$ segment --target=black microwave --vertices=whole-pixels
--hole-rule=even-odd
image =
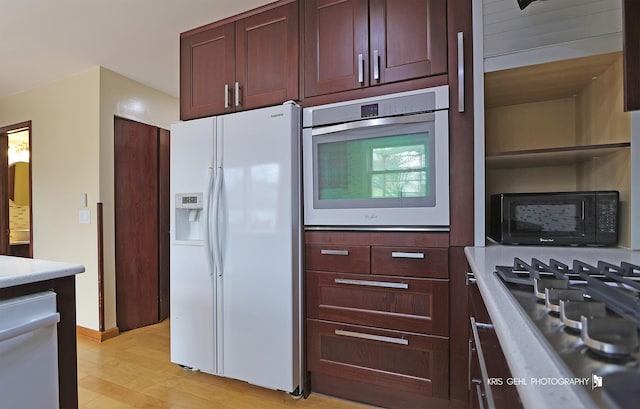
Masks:
[[[490,205],[490,237],[497,242],[504,244],[545,245],[584,245],[605,246],[618,244],[618,223],[619,193],[615,191],[582,191],[577,192],[513,193],[492,194]]]

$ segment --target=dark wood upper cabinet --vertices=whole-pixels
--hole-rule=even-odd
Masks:
[[[368,0],[345,0],[341,1],[327,0],[306,0],[305,5],[305,33],[304,37],[305,55],[304,71],[305,79],[305,96],[319,95],[354,89],[368,85],[368,71],[363,59],[368,58]]]
[[[235,19],[225,20],[181,34],[180,97],[181,119],[185,120],[278,104],[291,99],[298,99],[299,46],[298,23],[298,2],[294,1],[274,7],[266,6],[239,16]]]
[[[310,97],[379,85],[446,73],[447,61],[446,0],[409,0],[399,1],[377,0],[307,0],[305,4],[304,63],[305,81],[305,97]]]
[[[446,2],[439,0],[408,0],[400,1],[378,0],[370,0],[370,37],[371,49],[369,53],[369,59],[371,68],[370,76],[373,86],[380,83],[401,81],[426,76],[447,73],[447,31]]]
[[[180,113],[181,119],[190,119],[225,112],[225,87],[233,86],[235,79],[235,38],[234,23],[218,27],[214,27],[191,35],[181,36],[180,45]]]
[[[236,22],[236,81],[239,85],[240,101],[233,97],[237,109],[247,109],[277,104],[285,101],[298,99],[299,45],[298,22],[298,8],[297,1],[289,4],[251,16]]]
[[[640,2],[633,0],[623,0],[623,30],[624,52],[624,103],[625,111],[640,110],[640,27],[637,20],[640,16]]]

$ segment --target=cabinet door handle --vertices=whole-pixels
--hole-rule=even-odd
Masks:
[[[373,51],[373,76],[374,80],[378,81],[380,78],[380,70],[379,53],[377,49]]]
[[[330,255],[347,256],[349,255],[349,251],[347,250],[343,250],[325,249],[321,249],[321,255]]]
[[[241,105],[240,94],[240,87],[238,82],[235,82],[235,88],[234,86],[235,92],[235,106],[238,107]]]
[[[344,284],[365,286],[374,287],[386,288],[405,289],[409,289],[409,284],[405,283],[386,282],[378,281],[361,280],[351,279],[345,279],[337,278],[333,280],[337,284]]]
[[[362,84],[363,82],[364,84],[364,58],[363,54],[358,54],[358,82]]]
[[[333,332],[337,335],[350,337],[371,340],[390,343],[404,345],[409,345],[409,340],[407,339],[384,336],[362,333],[355,332],[342,330],[336,330]]]
[[[490,385],[488,383],[489,378],[485,360],[483,354],[482,347],[480,341],[478,332],[478,328],[481,327],[480,323],[476,323],[475,317],[470,317],[471,327],[481,373],[482,380],[485,386],[485,396],[487,400],[487,406],[491,409],[495,409],[495,404],[494,402]],[[484,329],[491,324],[482,324],[482,327]]]
[[[404,258],[419,259],[423,259],[425,258],[425,254],[420,252],[392,252],[391,254],[392,258]]]
[[[224,89],[224,107],[225,109],[229,108],[229,85],[227,84],[225,84]]]
[[[463,113],[465,110],[465,95],[464,90],[465,86],[464,79],[464,41],[463,32],[457,32],[457,41],[458,63],[458,112]]]

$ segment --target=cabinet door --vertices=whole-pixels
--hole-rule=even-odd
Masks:
[[[366,246],[319,244],[307,244],[305,247],[305,265],[307,270],[340,272],[366,274],[370,274],[370,247]]]
[[[486,407],[485,403],[478,400],[486,395],[485,390],[491,388],[495,408],[508,408],[517,409],[523,407],[516,386],[506,384],[489,386],[483,379],[479,364],[480,357],[476,341],[479,341],[482,349],[482,358],[486,366],[488,378],[510,379],[512,375],[501,347],[497,335],[493,329],[486,329],[478,328],[478,340],[474,339],[473,334],[470,338],[471,358],[469,369],[469,384],[473,386],[469,397],[470,399],[470,408]],[[469,288],[469,316],[475,318],[478,323],[491,324],[490,316],[483,301],[477,284],[471,284]],[[473,330],[468,331],[471,335]]]
[[[443,73],[447,71],[446,0],[406,0],[400,1],[378,0],[370,0],[370,37],[371,85],[400,81]]]
[[[297,2],[293,2],[243,19],[236,22],[236,79],[239,89],[239,95],[236,95],[234,86],[233,103],[236,109],[246,109],[279,104],[285,101],[298,99],[299,57],[298,14]]]
[[[401,247],[376,247],[371,248],[371,274],[404,276],[447,279],[449,277],[448,270],[448,248],[423,248]]]
[[[360,88],[368,85],[368,65],[366,61],[368,57],[368,0],[310,0],[306,3],[305,16],[305,60],[304,64],[305,80],[305,93],[307,97]]]
[[[448,339],[440,337],[433,337],[424,335],[308,319],[307,356],[308,370],[312,372],[311,378],[313,389],[314,372],[375,385],[380,388],[386,388],[391,394],[394,390],[420,395],[423,399],[429,397],[448,398]],[[358,399],[366,402],[372,397],[364,395]],[[414,402],[409,406],[402,407],[417,407]],[[384,407],[397,407],[397,404]]]
[[[449,303],[448,280],[416,279],[404,277],[382,276],[364,276],[351,274],[306,271],[307,316],[312,318],[408,331],[419,333],[444,336],[449,336]]]
[[[234,23],[216,27],[192,34],[181,35],[180,54],[180,97],[181,119],[184,120],[220,114],[231,109],[225,109],[225,85],[233,87],[235,75]]]

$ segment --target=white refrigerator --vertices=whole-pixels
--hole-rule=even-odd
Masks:
[[[191,369],[245,381],[263,387],[298,394],[302,393],[301,324],[301,229],[299,168],[300,108],[293,102],[278,106],[177,123],[171,126],[171,230],[170,267],[171,361]]]

